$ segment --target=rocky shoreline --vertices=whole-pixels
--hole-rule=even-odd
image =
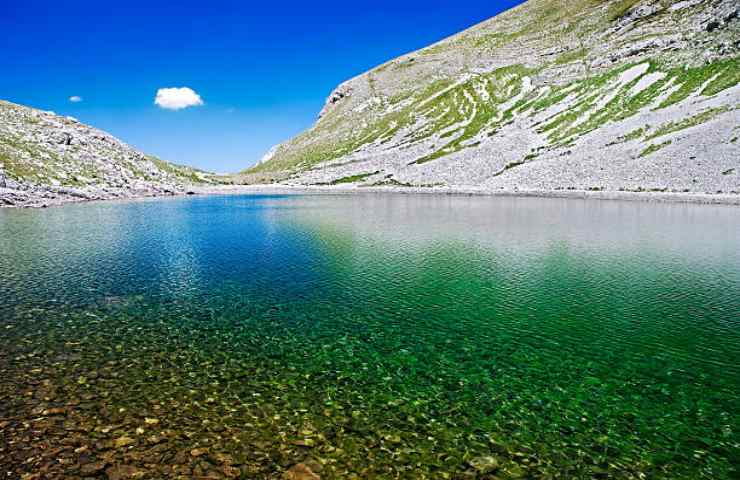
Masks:
[[[147,188],[135,189],[107,188],[83,189],[64,187],[30,187],[23,189],[0,187],[0,208],[44,208],[82,202],[112,200],[127,200],[141,198],[172,196],[188,194],[193,192],[181,187],[170,186],[154,187],[148,186]]]
[[[98,201],[127,200],[195,195],[203,196],[214,195],[239,195],[260,194],[301,195],[310,194],[333,195],[395,194],[446,195],[468,195],[502,197],[523,197],[631,201],[740,206],[740,195],[724,194],[653,192],[599,191],[586,191],[570,190],[558,191],[536,190],[489,190],[478,187],[400,187],[318,186],[274,185],[214,186],[193,186],[189,188],[165,187],[158,189],[151,188],[138,190],[100,189],[93,191],[58,187],[38,188],[27,190],[0,188],[0,208],[44,208],[76,203]]]
[[[706,204],[740,206],[740,194],[722,194],[667,192],[591,191],[569,190],[491,190],[479,187],[403,187],[395,186],[373,187],[364,187],[352,185],[344,186],[249,185],[245,186],[200,187],[193,188],[193,193],[200,195],[278,194],[335,194],[339,195],[362,194],[421,194],[444,195],[471,195],[501,197],[522,197],[605,200]]]

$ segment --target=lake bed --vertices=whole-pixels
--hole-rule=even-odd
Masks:
[[[732,478],[739,473],[740,357],[740,211],[736,207],[585,200],[384,194],[380,195],[237,195],[74,205],[39,211],[0,211],[0,465],[15,475],[39,475],[31,478],[81,478],[99,475],[121,478],[280,478],[297,465],[319,478]]]

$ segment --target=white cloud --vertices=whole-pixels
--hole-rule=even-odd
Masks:
[[[204,103],[200,96],[193,90],[187,87],[183,87],[181,88],[160,88],[157,92],[154,103],[162,108],[172,110],[178,110],[190,107],[203,105]]]
[[[83,101],[82,97],[75,95],[70,97],[69,96],[69,101],[73,103],[78,103]]]

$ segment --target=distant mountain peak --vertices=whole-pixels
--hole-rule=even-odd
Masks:
[[[39,110],[0,100],[0,193],[0,205],[41,205],[72,200],[116,198],[180,193],[193,184],[211,183],[212,175],[193,168],[176,165],[138,151],[108,133],[83,124],[74,118],[57,115],[53,112]]]

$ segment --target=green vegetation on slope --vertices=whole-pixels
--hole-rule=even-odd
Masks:
[[[740,80],[740,58],[736,57],[727,60],[716,62],[697,68],[675,68],[668,72],[669,78],[674,78],[681,87],[673,93],[661,104],[659,108],[664,108],[682,101],[700,89],[707,82],[711,82],[698,93],[707,96],[715,95],[738,84]]]
[[[706,110],[696,115],[677,122],[670,122],[659,127],[651,134],[644,139],[647,141],[673,133],[702,124],[729,110],[725,107],[719,107]]]
[[[402,159],[412,164],[424,164],[483,144],[516,118],[530,120],[552,109],[551,116],[531,122],[551,147],[570,145],[581,136],[636,115],[642,110],[667,108],[695,96],[714,96],[740,82],[740,60],[737,56],[699,65],[659,47],[641,46],[637,58],[628,45],[679,33],[670,27],[704,6],[688,6],[675,11],[669,8],[676,0],[661,0],[650,4],[658,9],[637,12],[638,7],[649,3],[641,0],[576,0],[564,3],[550,0],[532,0],[493,19],[420,51],[386,63],[352,82],[362,92],[332,108],[314,127],[281,147],[272,160],[250,169],[248,173],[299,172],[357,153],[372,159],[372,154],[401,153],[408,147],[421,147],[417,158]],[[591,56],[594,37],[613,45],[617,60],[611,65]],[[628,69],[648,63],[646,71],[620,78]],[[623,20],[630,25],[614,33],[615,23]],[[644,58],[643,50],[658,49],[651,59]],[[525,89],[524,78],[532,79],[532,88]]]
[[[588,50],[582,48],[566,52],[557,57],[555,61],[555,65],[562,65],[585,59],[588,54]]]
[[[380,173],[380,171],[374,171],[376,172],[371,172],[353,175],[340,178],[329,183],[332,185],[347,184],[360,182],[372,176]]]
[[[646,157],[666,147],[673,142],[669,140],[660,144],[653,144],[649,146],[640,153],[638,157],[642,158]]]
[[[472,141],[487,128],[493,130],[503,118],[500,108],[505,102],[517,97],[522,91],[524,77],[534,72],[520,65],[513,66],[502,68],[450,90],[435,104],[433,109],[422,112],[425,117],[437,118],[444,112],[444,121],[435,123],[423,133],[428,136],[450,129],[447,136],[455,136],[452,140],[431,154],[416,161],[416,163],[424,163],[478,144]],[[416,134],[415,139],[420,139]]]
[[[174,164],[149,156],[145,156],[122,143],[104,137],[74,120],[6,102],[0,101],[0,167],[7,177],[15,181],[40,185],[52,185],[64,187],[83,187],[92,185],[125,187],[133,180],[156,182],[196,184],[214,182],[213,177],[205,172],[189,167]]]
[[[279,162],[269,162],[254,168],[255,172],[279,169],[303,169],[351,154],[363,146],[374,145],[380,146],[393,140],[399,145],[414,143],[437,136],[443,142],[429,154],[416,160],[419,165],[477,145],[476,138],[493,133],[504,123],[518,115],[531,115],[545,110],[565,101],[571,101],[570,107],[550,119],[540,127],[540,131],[547,134],[551,143],[557,144],[595,130],[608,123],[622,120],[634,115],[644,108],[666,108],[693,95],[715,95],[739,83],[740,60],[733,58],[694,68],[663,68],[661,63],[652,60],[644,72],[627,82],[617,83],[621,75],[640,64],[626,64],[571,84],[553,88],[543,97],[534,90],[522,96],[523,78],[537,74],[536,70],[519,65],[501,68],[487,74],[478,74],[456,84],[448,80],[439,80],[417,93],[409,93],[392,98],[391,104],[403,107],[386,113],[378,111],[373,122],[353,136],[337,142],[318,143],[308,148],[287,148]],[[722,112],[714,110],[683,122],[679,129],[702,123]],[[636,85],[648,75],[661,75],[645,88],[635,92]],[[325,132],[337,127],[330,122],[321,122],[315,129]],[[502,106],[518,96],[523,97],[503,111]],[[425,123],[411,129],[419,119],[426,119]],[[315,130],[303,135],[316,135]],[[628,135],[626,140],[639,138]]]
[[[190,167],[169,162],[162,160],[155,156],[150,155],[146,158],[156,165],[158,169],[176,177],[181,180],[197,184],[198,183],[209,183],[210,181],[207,177],[207,173],[201,170]]]
[[[735,58],[695,68],[662,70],[660,64],[653,60],[645,72],[628,82],[617,84],[619,76],[637,65],[628,64],[553,92],[546,98],[541,100],[533,106],[537,110],[542,110],[562,101],[568,96],[575,97],[572,106],[552,119],[541,128],[541,132],[547,132],[552,143],[590,132],[608,123],[622,120],[637,114],[642,108],[653,107],[659,109],[666,108],[685,99],[692,94],[710,96],[737,85],[740,80],[736,72],[740,67],[740,60]],[[664,73],[647,87],[638,92],[633,89],[646,75]],[[676,89],[656,107],[655,102],[672,88]],[[710,119],[699,117],[700,123]]]
[[[608,18],[611,21],[617,21],[623,17],[638,4],[639,4],[641,0],[616,0],[609,3]]]

